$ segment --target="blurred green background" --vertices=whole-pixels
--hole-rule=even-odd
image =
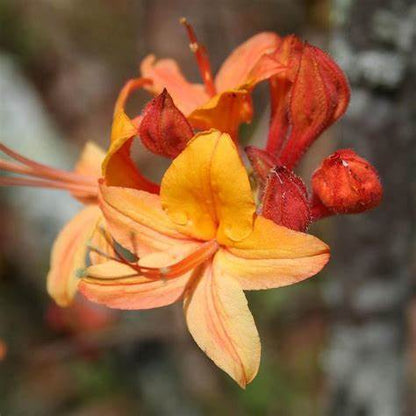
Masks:
[[[54,306],[44,290],[50,247],[57,232],[79,207],[68,196],[52,191],[0,189],[0,358],[0,412],[1,416],[30,415],[323,415],[413,415],[416,409],[416,302],[414,298],[415,196],[415,121],[414,86],[416,8],[412,1],[246,0],[151,0],[0,0],[0,139],[21,153],[50,165],[70,168],[85,141],[92,140],[106,148],[115,98],[126,79],[137,76],[140,60],[149,53],[177,59],[188,78],[198,80],[197,68],[178,18],[186,15],[210,53],[213,68],[217,68],[233,48],[258,31],[271,30],[283,35],[294,33],[331,52],[350,77],[354,97],[347,116],[314,145],[299,171],[307,181],[321,159],[338,147],[353,147],[378,168],[385,186],[385,201],[377,210],[358,217],[327,219],[310,229],[334,247],[331,265],[316,278],[288,288],[247,294],[262,338],[263,352],[259,375],[243,392],[199,350],[187,333],[180,305],[149,311],[114,312],[81,304],[65,313]],[[262,86],[255,94],[257,120],[244,130],[244,138],[261,145],[267,136],[267,86]],[[137,158],[145,173],[159,178],[166,163],[141,152]],[[149,97],[139,92],[128,107],[137,114]]]

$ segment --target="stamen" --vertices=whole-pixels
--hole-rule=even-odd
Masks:
[[[97,195],[97,187],[86,185],[56,181],[48,180],[43,180],[24,178],[12,177],[4,176],[0,176],[0,186],[20,186],[37,187],[55,189],[59,189],[66,190],[72,192],[84,192],[93,195]]]
[[[105,258],[109,260],[118,261],[119,261],[119,258],[112,256],[95,246],[89,243],[87,245],[88,249]]]
[[[85,175],[78,174],[73,172],[69,172],[49,167],[49,166],[36,162],[17,153],[2,143],[0,143],[0,151],[1,151],[13,159],[23,164],[25,166],[20,166],[12,162],[0,160],[0,168],[12,172],[26,174],[43,178],[60,180],[61,181],[87,185],[96,185],[96,179]]]
[[[178,277],[190,271],[209,259],[216,253],[219,247],[218,243],[214,239],[203,244],[195,251],[180,261],[171,265],[160,268],[142,267],[144,276],[151,278],[170,279]]]
[[[179,277],[192,270],[212,257],[217,251],[219,247],[218,243],[214,239],[203,244],[196,250],[186,257],[178,262],[171,265],[158,268],[141,266],[136,263],[127,262],[121,255],[119,258],[119,253],[116,253],[117,258],[111,258],[130,267],[136,273],[131,275],[117,278],[102,278],[94,276],[86,276],[92,280],[104,281],[113,280],[111,281],[125,280],[127,277],[142,276],[152,280],[167,280]]]
[[[200,74],[205,86],[205,90],[210,96],[214,96],[216,94],[216,90],[208,54],[206,48],[198,42],[195,32],[193,28],[186,18],[180,18],[180,23],[185,26],[190,43],[189,46],[191,50],[194,54],[196,58],[198,65]]]

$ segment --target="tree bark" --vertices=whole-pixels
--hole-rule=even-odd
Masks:
[[[410,406],[405,399],[405,313],[411,289],[410,265],[413,239],[415,234],[416,130],[415,68],[416,64],[415,44],[416,6],[413,0],[335,0],[333,6],[335,25],[331,52],[349,76],[353,94],[348,114],[340,125],[341,147],[351,147],[374,164],[379,171],[384,187],[384,199],[382,205],[369,214],[337,218],[335,222],[335,240],[333,244],[332,275],[326,293],[333,311],[334,320],[326,363],[330,389],[328,408],[331,415],[392,416],[411,414]]]

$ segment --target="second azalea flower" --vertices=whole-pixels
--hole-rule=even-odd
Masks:
[[[126,309],[145,309],[165,306],[182,299],[188,328],[198,345],[213,361],[243,387],[253,379],[258,370],[260,359],[260,343],[256,327],[243,291],[274,288],[292,284],[312,276],[321,270],[329,259],[329,247],[315,237],[280,226],[257,214],[248,176],[235,144],[229,135],[212,130],[196,135],[181,154],[175,159],[163,178],[159,195],[135,189],[107,185],[104,180],[100,189],[101,207],[110,232],[118,242],[141,259],[137,262],[129,262],[121,255],[103,263],[91,266],[81,281],[79,289],[89,299],[115,308]]]

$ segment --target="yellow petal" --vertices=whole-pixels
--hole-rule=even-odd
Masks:
[[[192,272],[189,272],[177,278],[166,280],[154,280],[141,276],[127,265],[114,261],[110,261],[89,267],[87,272],[87,276],[83,278],[79,286],[80,292],[91,301],[103,304],[113,308],[124,309],[147,309],[165,306],[175,302],[182,298],[185,289]],[[189,253],[189,247],[179,247],[169,252],[154,253],[141,259],[140,265],[150,267],[165,267],[177,261]]]
[[[88,206],[73,218],[62,230],[55,241],[52,249],[50,269],[47,278],[47,289],[50,296],[62,307],[67,306],[71,303],[76,292],[79,279],[78,272],[86,266],[87,243],[92,233],[101,214],[98,206]]]
[[[174,160],[162,179],[161,194],[162,206],[180,231],[190,236],[204,240],[209,240],[223,234],[234,241],[240,241],[251,233],[255,207],[250,187],[248,176],[240,158],[236,147],[229,135],[213,130],[196,135],[181,154]]]
[[[205,265],[202,275],[191,283],[185,295],[184,309],[189,330],[199,347],[222,369],[227,373],[243,388],[254,378],[257,373],[260,361],[261,347],[256,327],[244,294],[237,281],[216,268],[215,263]]]
[[[116,102],[110,140],[110,146],[102,165],[102,173],[108,185],[129,187],[130,188],[142,189],[151,192],[158,192],[158,186],[144,177],[130,158],[130,150],[134,136],[138,135],[138,130],[140,123],[140,117],[137,117],[133,122],[124,111],[125,104],[131,92],[145,85],[150,81],[142,78],[128,81],[122,89]]]
[[[171,59],[163,59],[156,61],[155,55],[149,55],[141,62],[141,70],[142,76],[152,80],[152,84],[145,87],[155,95],[159,94],[166,88],[178,109],[187,116],[195,109],[208,101],[208,95],[205,93],[203,85],[190,83],[184,77],[175,61]]]
[[[250,93],[246,90],[230,90],[218,94],[213,97],[203,105],[194,110],[189,116],[188,119],[192,126],[201,130],[206,130],[213,128],[229,134],[235,139],[237,135],[240,124],[250,122],[253,114],[253,107]]]
[[[276,50],[281,41],[279,37],[275,33],[267,32],[263,32],[252,37],[235,49],[230,56],[226,59],[218,72],[215,81],[216,86],[218,91],[224,91],[237,88],[247,83],[253,73],[250,74],[265,54],[269,54]]]
[[[96,143],[88,141],[85,145],[83,149],[80,157],[74,169],[76,173],[97,178],[97,179],[101,177],[101,166],[104,159],[106,155],[104,150],[100,148]]]
[[[160,196],[133,189],[117,187],[108,187],[103,184],[100,188],[100,205],[109,230],[113,237],[124,247],[137,254],[142,255],[150,250],[163,251],[185,241],[187,237],[177,231],[175,226],[161,207]]]
[[[259,216],[255,222],[253,233],[246,239],[237,243],[229,241],[227,249],[222,249],[216,256],[219,268],[226,274],[232,276],[238,280],[244,290],[254,290],[280,287],[296,283],[316,274],[325,266],[329,259],[329,247],[317,238],[311,235],[299,232],[277,225],[271,221]],[[228,243],[223,240],[223,244]]]

